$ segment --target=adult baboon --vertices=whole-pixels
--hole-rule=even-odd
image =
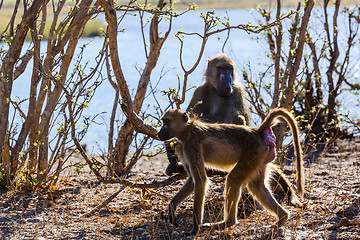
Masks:
[[[213,123],[227,123],[245,125],[250,126],[250,112],[246,103],[243,85],[238,80],[235,63],[224,54],[220,54],[207,61],[207,67],[204,74],[204,82],[195,89],[193,96],[186,111],[190,111],[195,114],[203,121]],[[269,163],[268,169],[271,173],[270,184],[274,188],[281,186],[285,193],[289,202],[295,205],[301,205],[288,179],[275,164]],[[165,143],[167,153],[170,163],[165,171],[167,175],[171,176],[175,172],[185,172],[182,166],[178,164],[174,149],[172,149],[168,143]],[[271,129],[266,136],[269,136],[265,140],[270,149],[268,156],[268,162],[271,162],[275,157],[275,139],[271,139],[272,134]]]
[[[217,123],[228,123],[244,125],[250,125],[250,112],[245,102],[245,98],[243,86],[238,80],[234,62],[224,54],[221,54],[208,61],[206,70],[204,74],[205,80],[202,84],[195,89],[193,96],[186,111],[193,109],[192,112],[200,117],[202,121]]]
[[[195,89],[193,96],[187,108],[187,111],[192,110],[193,113],[199,116],[202,121],[216,123],[228,123],[246,125],[250,125],[250,112],[245,102],[244,90],[242,85],[238,80],[234,62],[224,54],[220,54],[207,61],[207,67],[204,74],[204,82]],[[165,144],[170,163],[166,170],[166,174],[170,176],[175,172],[181,172],[185,170],[176,163],[178,163],[174,153],[169,144]]]
[[[277,227],[283,226],[288,217],[288,212],[274,199],[265,182],[268,171],[267,156],[270,151],[264,140],[267,131],[275,122],[278,117],[283,118],[289,125],[293,134],[295,152],[297,164],[297,187],[299,194],[303,194],[304,188],[302,155],[297,124],[294,118],[287,110],[278,108],[271,111],[270,113],[259,127],[251,128],[251,127],[232,124],[223,124],[205,123],[195,118],[189,118],[188,114],[180,110],[169,110],[161,118],[163,125],[158,133],[159,140],[166,141],[176,137],[181,146],[176,151],[189,176],[185,184],[170,202],[169,207],[169,221],[175,223],[175,210],[182,201],[194,191],[193,227],[191,233],[196,234],[202,224],[205,195],[207,181],[206,168],[215,169],[228,172],[224,194],[225,199],[224,208],[224,220],[220,222],[206,225],[221,229],[236,224],[237,208],[242,189],[245,185],[254,197],[267,209],[278,217]]]

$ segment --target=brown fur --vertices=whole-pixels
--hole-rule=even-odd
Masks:
[[[245,102],[245,98],[243,85],[238,80],[235,64],[230,58],[223,54],[221,54],[209,60],[204,75],[205,81],[195,89],[193,96],[186,111],[192,109],[193,113],[199,116],[203,121],[216,123],[230,123],[244,125],[250,125],[250,112]],[[219,95],[219,89],[216,88],[219,81],[218,73],[219,69],[225,69],[232,72],[232,91],[229,96],[223,97]]]
[[[196,115],[199,116],[202,121],[213,123],[229,123],[250,126],[250,112],[245,101],[244,87],[238,80],[238,78],[235,63],[224,54],[220,54],[208,60],[207,67],[204,73],[204,77],[205,81],[199,86],[197,87],[187,108],[187,111],[190,111]],[[274,191],[280,185],[286,194],[289,202],[297,207],[302,205],[297,196],[289,181],[280,168],[273,163],[269,163],[268,170],[272,176],[269,180],[269,184]],[[220,80],[219,77],[219,69],[224,69],[232,73],[232,91],[230,95],[225,97],[220,95],[217,86]],[[166,170],[166,174],[170,175],[175,171],[183,171],[174,158],[174,150],[171,149],[169,144],[166,142],[168,157],[171,163]],[[209,148],[208,153],[212,152]]]
[[[303,163],[299,137],[299,131],[294,117],[284,109],[273,109],[259,127],[252,128],[233,124],[221,124],[205,123],[189,116],[180,110],[170,110],[162,116],[163,125],[158,134],[160,140],[165,141],[177,137],[182,147],[177,149],[177,153],[189,176],[190,176],[183,187],[175,196],[169,204],[169,219],[172,223],[175,217],[174,213],[177,207],[190,193],[194,191],[194,213],[192,234],[196,234],[202,224],[205,193],[207,182],[206,167],[228,172],[225,189],[224,221],[206,225],[222,229],[236,223],[237,207],[242,188],[246,186],[254,197],[266,208],[278,217],[277,227],[281,227],[286,221],[288,217],[288,213],[274,198],[266,186],[265,180],[268,166],[265,162],[269,151],[264,142],[264,134],[267,129],[272,126],[278,117],[285,119],[289,124],[293,134],[297,165],[297,181],[298,191],[302,195],[304,187],[303,180]]]

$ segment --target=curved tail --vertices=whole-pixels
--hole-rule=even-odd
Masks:
[[[300,142],[299,137],[299,131],[296,120],[292,114],[287,110],[283,108],[274,108],[268,115],[259,127],[258,130],[261,135],[264,135],[265,131],[270,127],[276,123],[276,119],[280,117],[284,119],[288,124],[292,130],[294,147],[296,159],[296,172],[297,170],[296,178],[296,182],[297,188],[299,195],[303,196],[304,190],[304,175],[303,164],[302,151]]]

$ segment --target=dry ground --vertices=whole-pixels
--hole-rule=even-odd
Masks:
[[[68,172],[51,194],[45,195],[37,194],[11,197],[5,193],[1,194],[0,205],[0,239],[186,239],[185,232],[191,230],[192,220],[192,202],[190,197],[178,210],[177,215],[179,227],[172,227],[167,221],[167,204],[183,183],[179,182],[166,187],[147,191],[127,188],[105,208],[90,217],[81,216],[101,202],[118,189],[119,185],[103,185],[93,175],[88,173],[76,174],[72,172]],[[307,189],[304,199],[307,203],[307,209],[301,209],[282,203],[292,215],[277,239],[360,239],[360,141],[343,141],[335,144],[324,157],[317,157],[314,161],[306,163]],[[275,222],[275,218],[266,211],[251,201],[239,206],[239,223],[233,227],[222,231],[206,231],[198,235],[194,239],[261,239],[272,238],[269,234],[269,226]],[[135,181],[149,181],[165,179],[164,170],[166,163],[166,159],[162,156],[155,159],[139,162],[130,178]],[[218,218],[222,218],[222,184],[212,183],[207,198],[205,222],[214,221]],[[285,171],[289,176],[293,172],[294,166],[285,166]],[[340,222],[345,223],[357,223],[357,225],[341,226]]]

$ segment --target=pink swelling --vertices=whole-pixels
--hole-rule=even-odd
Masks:
[[[275,146],[276,137],[273,132],[271,128],[271,127],[265,131],[264,139],[264,143],[270,147],[270,149],[274,149],[276,145]]]
[[[265,163],[270,163],[276,157],[275,148],[276,144],[275,146],[276,137],[273,132],[271,128],[271,127],[265,131],[264,140],[264,142],[268,147],[270,151],[268,154],[268,155],[265,160]]]

